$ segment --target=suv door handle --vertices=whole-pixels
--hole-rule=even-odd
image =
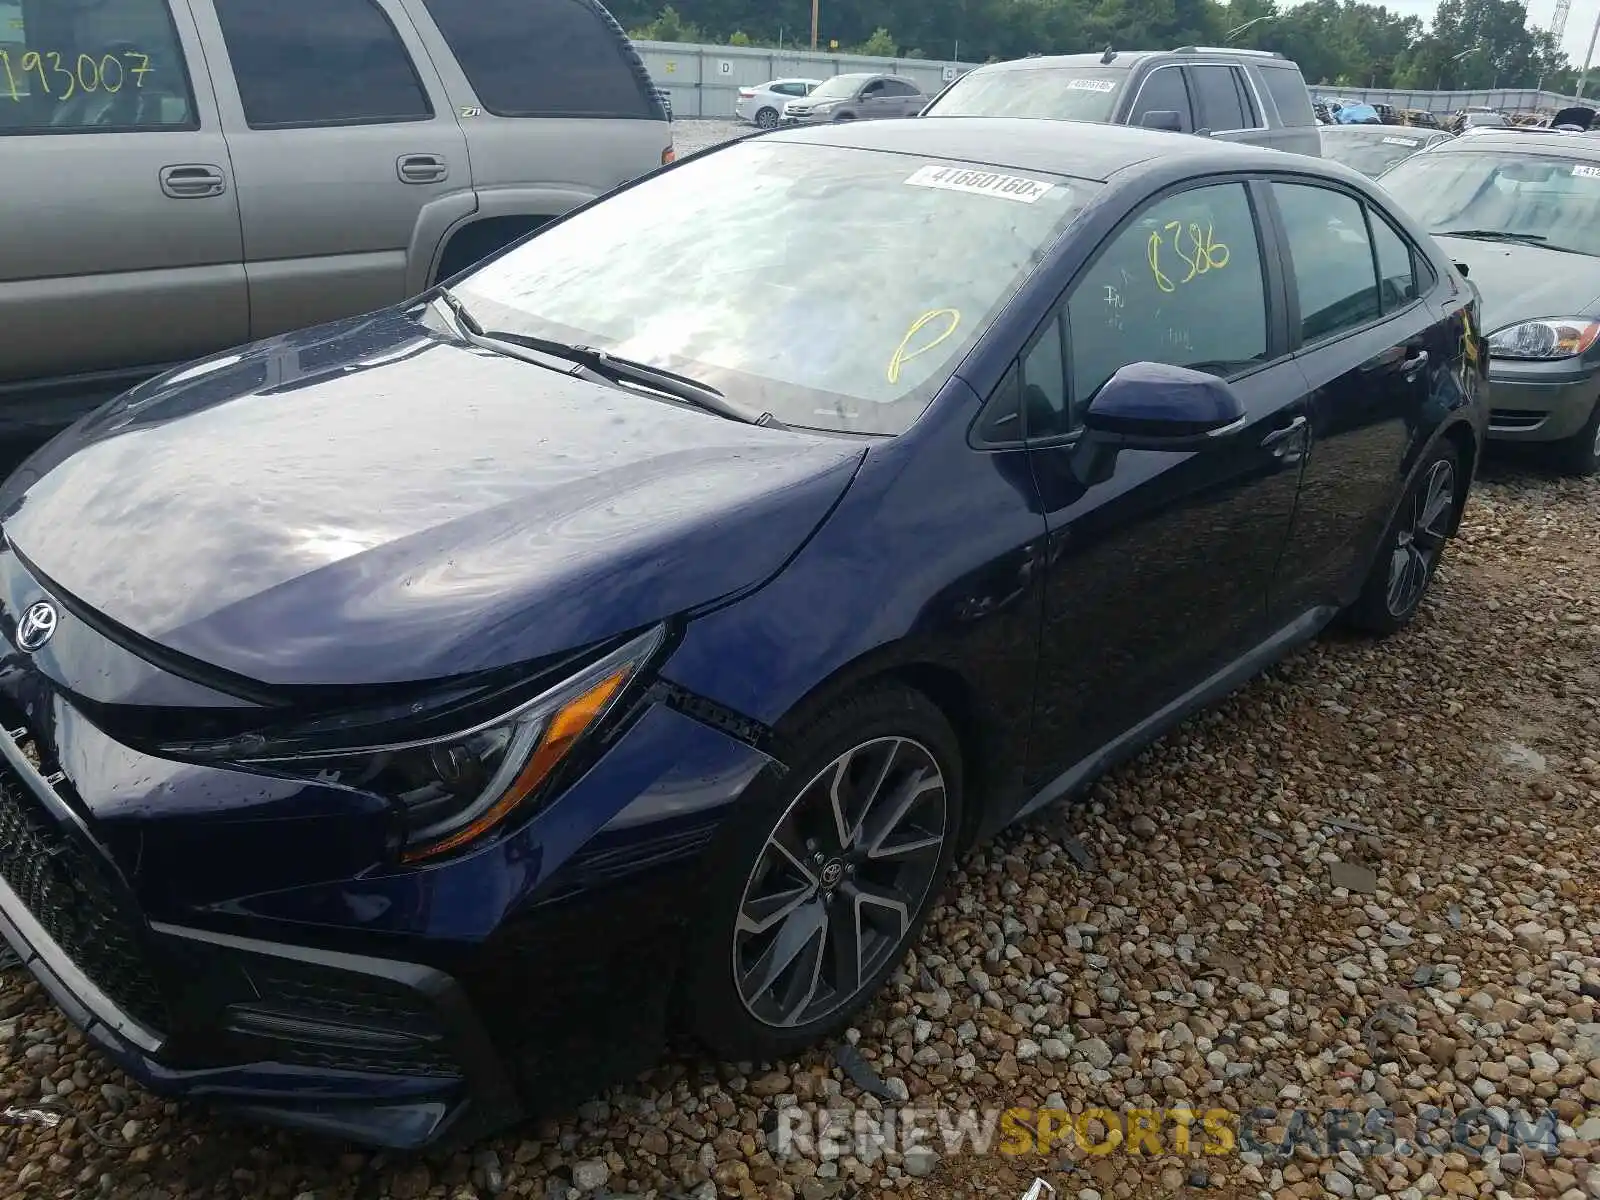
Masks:
[[[1420,350],[1400,364],[1402,373],[1409,382],[1429,361],[1429,353],[1425,350]]]
[[[412,184],[428,183],[442,181],[448,177],[449,169],[445,160],[441,156],[430,154],[408,154],[400,157],[397,161],[397,174],[401,182]]]
[[[219,167],[207,164],[182,164],[163,167],[159,172],[160,185],[165,195],[173,199],[204,198],[223,195],[226,190],[226,177]]]

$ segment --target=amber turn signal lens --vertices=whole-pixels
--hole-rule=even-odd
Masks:
[[[545,781],[582,735],[604,711],[626,682],[633,669],[631,665],[618,670],[569,701],[552,715],[527,763],[507,790],[474,821],[442,840],[404,853],[402,861],[415,862],[447,853],[475,840],[502,820]]]

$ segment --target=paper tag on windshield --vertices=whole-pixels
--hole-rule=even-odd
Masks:
[[[1067,90],[1079,90],[1108,93],[1114,90],[1116,86],[1116,82],[1112,80],[1084,78],[1074,78],[1067,83]]]
[[[1572,171],[1572,176],[1595,179],[1600,179],[1600,166],[1581,164],[1575,164]]]
[[[1384,144],[1389,144],[1410,147],[1414,147],[1418,145],[1418,140],[1389,136],[1385,136],[1382,140]]]
[[[928,165],[918,170],[905,181],[909,185],[985,195],[1031,204],[1054,190],[1054,185],[1013,175],[968,169]]]

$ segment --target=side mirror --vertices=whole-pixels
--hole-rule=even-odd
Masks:
[[[1074,472],[1086,486],[1108,479],[1118,453],[1129,449],[1176,453],[1204,451],[1227,444],[1230,435],[1243,428],[1248,418],[1242,401],[1225,381],[1203,372],[1154,362],[1138,362],[1121,367],[1097,392],[1084,415],[1084,432],[1074,456]]]
[[[1181,116],[1176,110],[1152,110],[1144,113],[1140,121],[1141,127],[1175,132],[1183,132]]]

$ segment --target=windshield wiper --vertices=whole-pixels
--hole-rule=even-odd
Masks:
[[[516,332],[485,329],[448,289],[441,289],[439,295],[472,341],[493,349],[520,347],[550,357],[574,363],[582,369],[580,377],[613,385],[627,383],[661,393],[730,419],[767,428],[787,428],[769,412],[753,413],[731,401],[720,391],[697,380],[644,363],[616,356],[602,349],[571,344]]]
[[[1478,229],[1468,229],[1464,230],[1450,230],[1438,232],[1434,236],[1449,236],[1475,240],[1498,241],[1539,245],[1549,240],[1542,235],[1527,233],[1517,233],[1506,231]]]

